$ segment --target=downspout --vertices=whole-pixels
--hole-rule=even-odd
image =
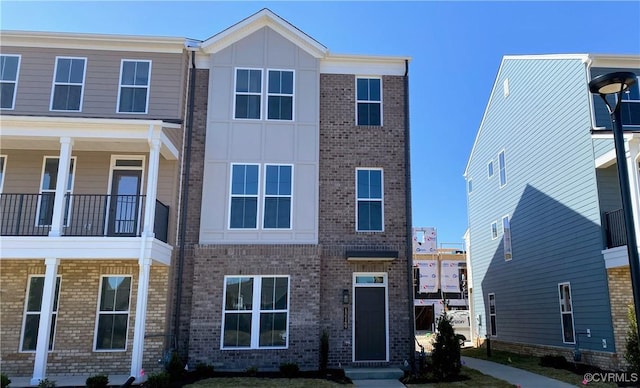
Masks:
[[[176,283],[176,293],[174,313],[174,325],[173,342],[175,351],[179,351],[179,342],[180,322],[182,290],[182,280],[184,268],[185,244],[187,212],[188,207],[190,171],[192,148],[194,106],[195,96],[196,67],[195,62],[195,48],[187,47],[191,52],[191,75],[189,85],[188,118],[186,130],[187,134],[185,142],[185,152],[183,160],[183,166],[184,175],[181,188],[182,198],[180,206],[179,235],[179,248],[177,260],[178,260]]]
[[[407,268],[407,282],[409,317],[409,342],[410,346],[409,353],[409,360],[413,373],[415,366],[415,331],[414,302],[413,271],[412,227],[411,186],[410,145],[410,140],[409,95],[409,81],[408,77],[409,65],[409,60],[405,58],[404,93],[405,145],[405,189],[406,235],[407,233],[406,246]]]

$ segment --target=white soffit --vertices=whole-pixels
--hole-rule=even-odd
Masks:
[[[407,70],[405,62],[410,61],[410,57],[396,57],[344,55],[329,55],[320,61],[320,73],[329,74],[346,74],[369,75],[389,75],[404,76]]]

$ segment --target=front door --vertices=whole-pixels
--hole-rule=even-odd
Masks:
[[[354,292],[354,348],[354,361],[388,361],[387,352],[387,301],[386,274],[357,274],[355,277]]]
[[[141,170],[113,170],[111,194],[110,198],[108,232],[109,236],[136,236],[138,233],[138,223],[140,207],[140,200]]]

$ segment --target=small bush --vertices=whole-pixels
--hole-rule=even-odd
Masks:
[[[299,368],[297,364],[295,363],[282,363],[279,368],[284,377],[288,378],[292,378],[296,376],[299,372]]]
[[[640,342],[638,336],[638,323],[636,320],[635,310],[633,305],[628,306],[627,316],[629,325],[626,340],[624,357],[629,365],[629,372],[636,372],[640,371]]]
[[[212,377],[215,375],[213,366],[203,363],[198,363],[195,368],[195,372],[198,377],[207,378]]]
[[[165,371],[161,372],[150,374],[147,380],[144,384],[144,387],[153,388],[169,388],[171,385],[171,379],[169,373]]]
[[[437,333],[432,354],[433,377],[439,381],[454,379],[460,374],[461,365],[460,340],[455,333],[451,323],[451,317],[447,316],[445,311],[438,320]]]
[[[166,369],[169,375],[171,381],[175,381],[180,380],[185,372],[185,365],[177,352],[173,352],[170,359]]]
[[[326,371],[328,366],[329,350],[329,337],[327,332],[323,330],[320,340],[320,371]]]
[[[45,378],[44,380],[40,380],[38,386],[40,388],[52,388],[56,387],[56,382],[52,380]]]
[[[248,376],[252,377],[256,376],[256,375],[258,371],[258,367],[256,366],[251,366],[247,368],[245,372]]]
[[[4,373],[1,373],[0,376],[1,384],[1,388],[5,388],[8,387],[11,382],[11,381],[8,376]]]
[[[107,375],[97,375],[87,378],[85,383],[88,388],[104,388],[108,386],[109,380]]]
[[[540,366],[547,367],[551,367],[557,369],[564,369],[568,370],[571,368],[571,364],[567,361],[565,357],[560,355],[546,355],[541,357],[539,362]]]

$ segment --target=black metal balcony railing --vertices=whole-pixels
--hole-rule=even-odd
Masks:
[[[132,237],[139,236],[143,229],[142,220],[145,204],[145,195],[103,195],[81,194],[66,194],[66,198],[63,232],[63,236],[117,236]],[[40,194],[0,194],[0,234],[4,236],[46,236],[49,232],[53,213],[54,193],[44,193]],[[169,207],[156,200],[154,233],[159,240],[167,242],[168,219]]]
[[[607,248],[613,248],[626,245],[627,241],[624,214],[622,208],[614,211],[604,213],[603,221],[603,225],[606,238]]]

